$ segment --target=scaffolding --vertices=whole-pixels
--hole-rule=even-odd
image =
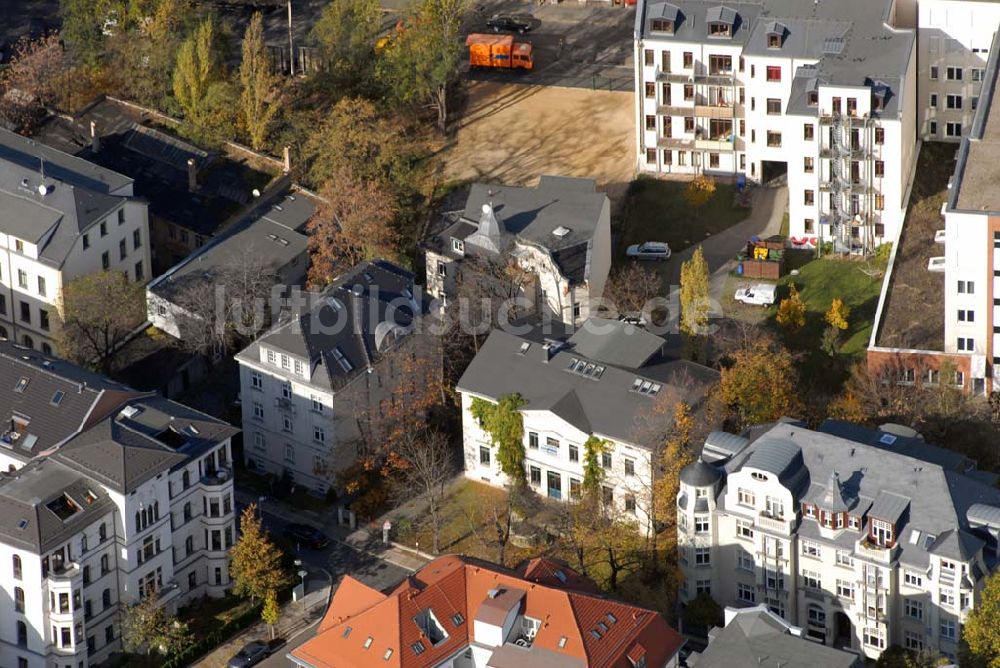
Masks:
[[[869,254],[874,251],[876,234],[875,225],[877,218],[875,200],[874,174],[876,118],[869,115],[860,116],[836,112],[821,118],[821,125],[827,128],[827,148],[820,154],[830,162],[827,178],[820,187],[829,194],[829,205],[825,220],[830,226],[830,238],[819,241],[832,241],[834,252],[841,254]]]

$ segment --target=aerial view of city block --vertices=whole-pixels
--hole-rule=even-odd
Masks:
[[[1000,97],[1000,0],[0,0],[0,668],[1000,668]]]

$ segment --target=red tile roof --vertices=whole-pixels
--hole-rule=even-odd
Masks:
[[[381,594],[348,576],[344,578],[314,638],[291,652],[300,664],[318,668],[368,668],[372,666],[411,668],[433,667],[470,644],[475,621],[485,601],[496,607],[506,601],[519,606],[519,613],[540,622],[531,648],[541,648],[597,668],[632,668],[631,658],[647,655],[647,666],[662,666],[683,644],[682,638],[655,612],[576,590],[549,584],[547,574],[554,563],[531,563],[521,571],[526,575],[533,574],[543,581],[534,581],[508,570],[471,559],[452,555],[438,558],[394,588],[388,595]],[[585,579],[566,567],[567,580],[582,584]],[[428,634],[437,635],[439,626],[445,635],[435,646]],[[420,625],[416,620],[429,619],[431,614],[438,624]]]

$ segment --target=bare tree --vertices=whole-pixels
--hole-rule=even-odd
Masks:
[[[432,549],[435,554],[439,553],[441,528],[445,519],[442,515],[442,507],[448,482],[452,479],[455,469],[452,448],[445,434],[434,430],[409,431],[400,437],[394,445],[394,463],[399,472],[395,482],[394,496],[397,503],[412,499],[415,494],[423,497],[426,501],[432,536]]]
[[[519,304],[515,300],[524,298],[526,289],[532,281],[532,273],[510,257],[468,256],[463,259],[460,271],[456,278],[456,294],[449,307],[449,316],[453,325],[458,327],[455,336],[465,336],[464,346],[470,343],[476,353],[491,329],[503,319],[512,320],[523,315],[531,307],[523,301]]]
[[[646,268],[637,263],[633,262],[617,270],[610,275],[605,287],[604,299],[608,307],[612,307],[619,314],[631,314],[644,312],[651,300],[664,296],[662,277],[654,270]]]
[[[180,277],[172,300],[180,311],[177,315],[181,346],[187,350],[212,356],[224,354],[236,340],[252,338],[267,326],[269,317],[268,299],[277,277],[265,256],[249,245],[230,256],[224,264],[204,272],[191,272]]]
[[[475,504],[464,508],[463,511],[468,522],[471,532],[484,547],[494,552],[494,561],[504,566],[506,562],[506,550],[510,543],[516,519],[517,493],[512,489],[501,497],[495,495],[485,494],[475,500]]]

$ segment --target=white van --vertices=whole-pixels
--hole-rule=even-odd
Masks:
[[[776,286],[772,284],[759,283],[745,288],[741,288],[736,291],[734,298],[737,301],[752,305],[768,306],[775,304],[776,294]]]

